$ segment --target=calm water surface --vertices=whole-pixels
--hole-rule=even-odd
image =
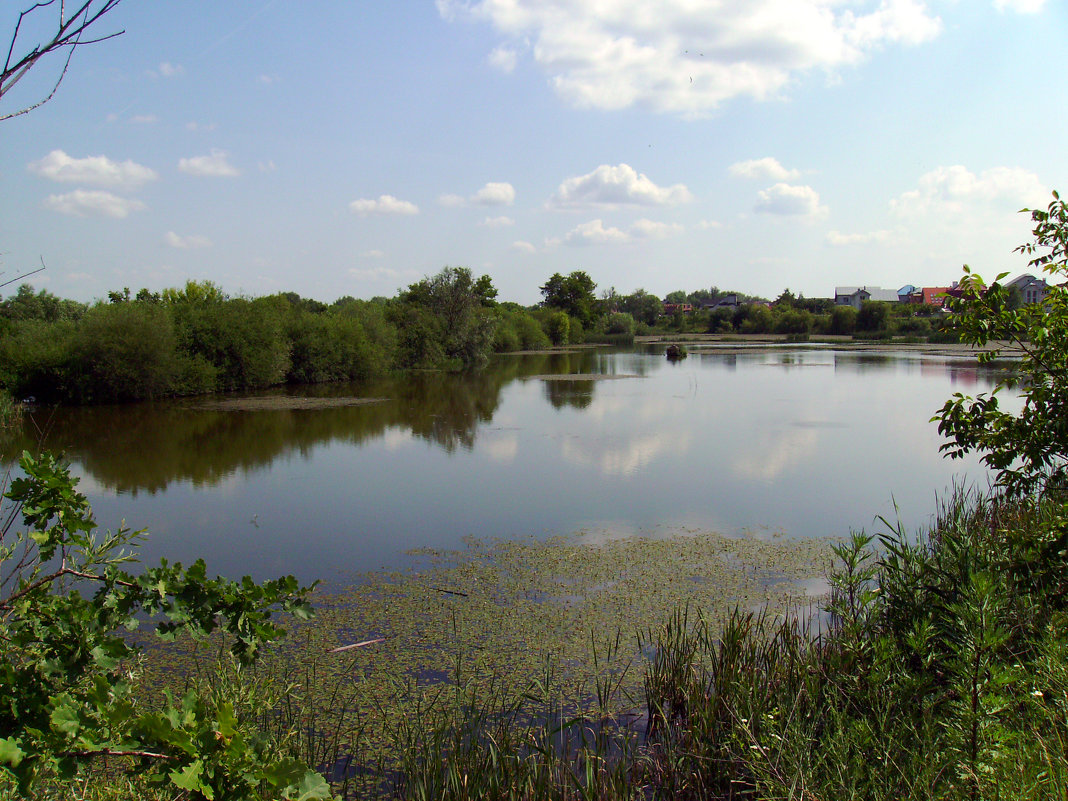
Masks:
[[[121,520],[152,532],[143,550],[145,561],[206,559],[212,572],[261,578],[290,572],[305,580],[343,581],[354,572],[399,565],[408,547],[458,547],[466,536],[512,538],[584,531],[596,537],[669,534],[682,530],[782,532],[795,537],[842,535],[856,528],[879,529],[875,516],[900,517],[910,529],[931,520],[939,496],[955,483],[988,483],[976,460],[949,462],[938,454],[940,438],[930,418],[951,393],[986,391],[995,377],[967,360],[916,354],[745,348],[730,350],[692,350],[689,358],[671,365],[660,350],[504,356],[476,375],[425,374],[359,385],[327,385],[272,393],[383,398],[373,405],[315,410],[227,411],[204,409],[202,399],[100,408],[39,410],[22,436],[2,443],[5,464],[46,429],[46,447],[64,449],[102,526],[114,529]]]

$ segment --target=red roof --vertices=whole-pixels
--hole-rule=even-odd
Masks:
[[[950,288],[948,287],[925,287],[921,289],[923,301],[926,304],[940,306],[944,304],[945,298]]]

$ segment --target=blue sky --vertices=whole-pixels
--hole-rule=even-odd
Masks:
[[[159,289],[208,278],[232,294],[259,295],[288,290],[322,300],[387,295],[449,264],[491,275],[503,299],[533,304],[551,273],[585,269],[602,290],[667,292],[719,286],[773,297],[786,287],[809,296],[830,296],[835,285],[943,285],[959,277],[964,262],[985,276],[1025,270],[1026,259],[1012,252],[1030,233],[1023,206],[1046,205],[1052,189],[1068,190],[1068,89],[1060,73],[1068,39],[1068,4],[1039,0],[465,0],[365,2],[125,0],[99,23],[99,33],[126,30],[119,38],[79,49],[54,100],[30,113],[0,123],[0,281],[46,263],[30,283],[64,297],[89,301],[121,287]],[[44,61],[0,102],[0,115],[39,99],[58,75],[62,61]],[[53,20],[44,9],[18,41],[32,47]],[[0,13],[0,32],[7,43],[21,4],[8,2]]]

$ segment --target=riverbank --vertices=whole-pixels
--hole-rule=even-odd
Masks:
[[[889,351],[948,357],[974,358],[981,352],[998,347],[1005,347],[1007,343],[993,343],[985,349],[959,343],[934,343],[913,341],[906,337],[882,340],[860,340],[847,336],[822,335],[809,337],[800,341],[774,334],[654,334],[635,336],[635,345],[686,345],[688,349],[697,350],[705,348],[719,352],[727,351],[735,347],[743,348],[762,347],[806,347],[832,349],[856,352],[882,352]]]

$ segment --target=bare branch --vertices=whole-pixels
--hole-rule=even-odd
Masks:
[[[0,73],[0,101],[44,56],[67,49],[66,58],[58,79],[47,96],[37,102],[15,111],[0,115],[0,121],[19,116],[39,107],[50,100],[55,94],[66,75],[74,50],[83,45],[98,43],[120,35],[125,31],[121,31],[92,38],[83,38],[86,31],[104,16],[115,8],[122,0],[84,0],[76,10],[68,16],[63,1],[59,5],[56,31],[48,41],[39,43],[17,56],[22,23],[31,15],[54,5],[57,0],[43,0],[20,12],[12,33],[3,69]]]

